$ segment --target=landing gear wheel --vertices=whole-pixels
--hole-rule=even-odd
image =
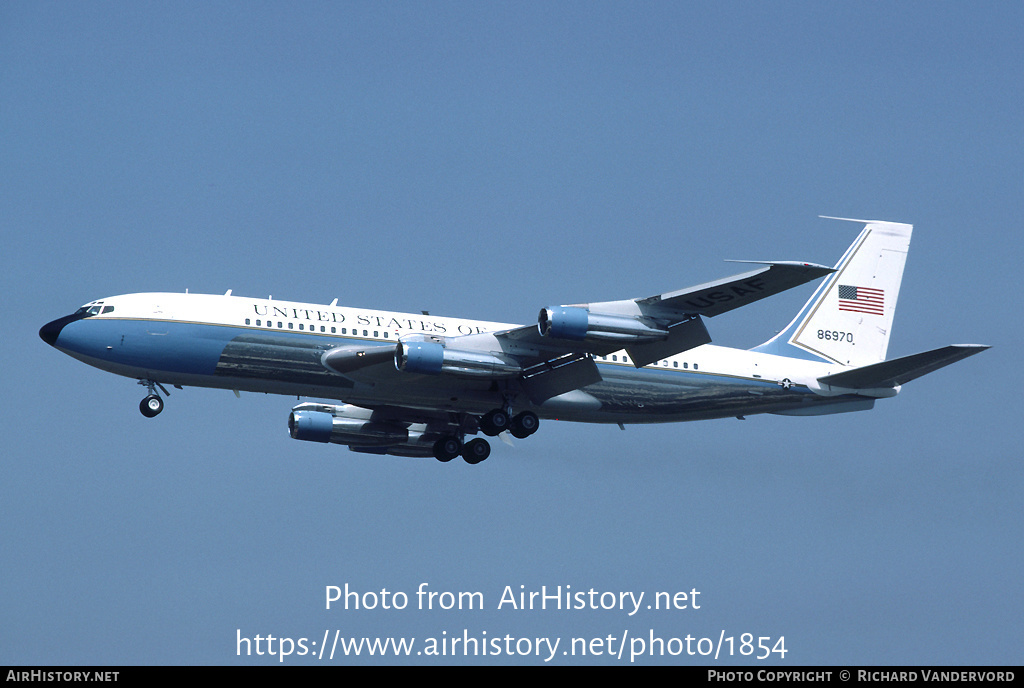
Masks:
[[[503,409],[495,409],[484,415],[480,420],[480,429],[485,435],[492,436],[496,436],[508,428],[510,420],[508,415]]]
[[[460,454],[463,448],[459,439],[453,436],[447,436],[437,440],[433,446],[433,454],[436,459],[442,462],[446,462],[450,461]]]
[[[512,435],[519,439],[524,439],[536,432],[539,426],[539,419],[537,415],[530,411],[523,411],[515,416],[512,420],[509,426],[509,430]]]
[[[145,417],[150,418],[154,417],[160,413],[163,410],[164,404],[163,400],[155,394],[151,394],[143,399],[140,404],[140,411]]]
[[[462,455],[466,462],[472,465],[477,464],[487,459],[490,453],[490,446],[488,442],[481,438],[476,438],[465,444],[462,451]]]

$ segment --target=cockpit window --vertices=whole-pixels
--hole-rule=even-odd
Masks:
[[[102,302],[83,305],[73,315],[93,316],[94,315],[112,313],[115,307],[110,305],[104,306]]]

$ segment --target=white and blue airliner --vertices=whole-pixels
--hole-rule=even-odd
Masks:
[[[536,323],[527,326],[346,307],[224,295],[141,293],[103,298],[41,327],[40,338],[62,352],[99,369],[138,380],[148,391],[139,408],[149,418],[162,412],[167,385],[216,388],[313,398],[292,408],[288,423],[292,438],[345,445],[357,452],[450,460],[460,455],[471,464],[489,457],[490,443],[472,435],[529,437],[537,430],[541,418],[594,423],[656,423],[744,416],[761,413],[810,416],[871,409],[877,399],[895,396],[906,382],[989,348],[975,344],[954,345],[886,361],[886,354],[912,228],[910,224],[860,220],[865,227],[834,268],[803,262],[767,262],[748,272],[706,284],[644,298],[543,308]],[[821,277],[826,278],[788,326],[766,343],[747,351],[712,345],[703,320]]]

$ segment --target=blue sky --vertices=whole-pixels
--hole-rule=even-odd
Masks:
[[[276,657],[236,657],[236,634],[319,639],[328,628],[353,636],[616,636],[786,636],[787,664],[1020,664],[1022,550],[1020,376],[1015,357],[1023,333],[1013,287],[1022,254],[1024,11],[1018,3],[713,3],[32,3],[0,8],[0,206],[6,322],[2,418],[0,664],[275,664]],[[164,290],[238,294],[525,323],[543,306],[650,295],[733,274],[724,258],[836,261],[857,228],[816,218],[820,214],[911,222],[915,228],[889,352],[901,356],[951,343],[987,343],[993,350],[911,383],[870,412],[819,418],[766,417],[620,429],[552,422],[478,466],[356,455],[341,447],[295,442],[285,432],[290,398],[194,389],[174,391],[162,416],[148,421],[136,411],[142,388],[64,357],[37,339],[40,325],[103,295]],[[702,609],[654,612],[497,610],[503,588],[701,592]],[[478,611],[324,610],[326,585],[412,593],[425,581],[433,591],[481,591],[488,608]],[[784,327],[812,290],[806,287],[707,322],[716,344],[751,348]],[[420,658],[414,660],[543,663],[535,657]],[[686,655],[656,661],[704,663]]]

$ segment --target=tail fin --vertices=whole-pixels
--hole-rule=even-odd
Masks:
[[[753,349],[759,352],[826,361],[847,366],[864,366],[885,360],[896,305],[913,225],[892,222],[852,220],[865,223],[865,227],[837,264],[836,270],[817,290],[786,329],[767,342]]]

